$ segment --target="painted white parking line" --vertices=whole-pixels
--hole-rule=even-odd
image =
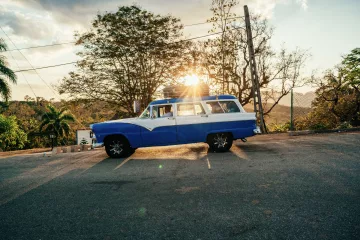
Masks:
[[[124,160],[121,164],[117,166],[114,170],[116,170],[120,168],[126,163],[132,159],[133,158],[129,157],[128,158]]]
[[[208,157],[206,155],[207,166],[208,164],[208,169],[211,170],[211,167],[210,162]]]

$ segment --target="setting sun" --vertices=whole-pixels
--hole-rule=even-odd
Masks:
[[[192,75],[188,75],[183,78],[185,85],[191,86],[189,85],[195,85],[199,83],[199,77],[197,75],[193,74]]]

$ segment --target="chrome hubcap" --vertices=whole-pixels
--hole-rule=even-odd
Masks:
[[[110,152],[114,153],[115,154],[121,154],[122,151],[123,153],[123,145],[120,141],[116,140],[118,141],[114,141],[109,145],[110,147]]]
[[[225,146],[227,143],[227,136],[223,134],[217,134],[214,139],[214,146],[215,144],[218,148],[225,147]]]

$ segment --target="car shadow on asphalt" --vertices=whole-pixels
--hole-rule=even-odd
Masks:
[[[155,167],[161,169],[164,165],[167,162],[175,168],[179,166],[193,167],[196,168],[198,167],[212,169],[216,166],[220,166],[225,163],[233,163],[246,162],[248,157],[238,146],[234,145],[228,152],[216,153],[210,150],[206,144],[196,144],[192,145],[165,147],[145,148],[139,149],[132,155],[126,158],[105,158],[86,170],[80,175],[87,174],[97,174],[106,172],[110,173],[112,171],[119,170],[126,166],[127,171],[134,169],[134,171],[146,171],[146,169]],[[140,168],[145,167],[145,170]]]

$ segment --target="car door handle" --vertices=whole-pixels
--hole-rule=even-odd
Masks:
[[[173,117],[168,117],[169,120],[175,120],[175,118]]]
[[[201,117],[208,117],[208,115],[206,113],[205,115],[201,115]]]

